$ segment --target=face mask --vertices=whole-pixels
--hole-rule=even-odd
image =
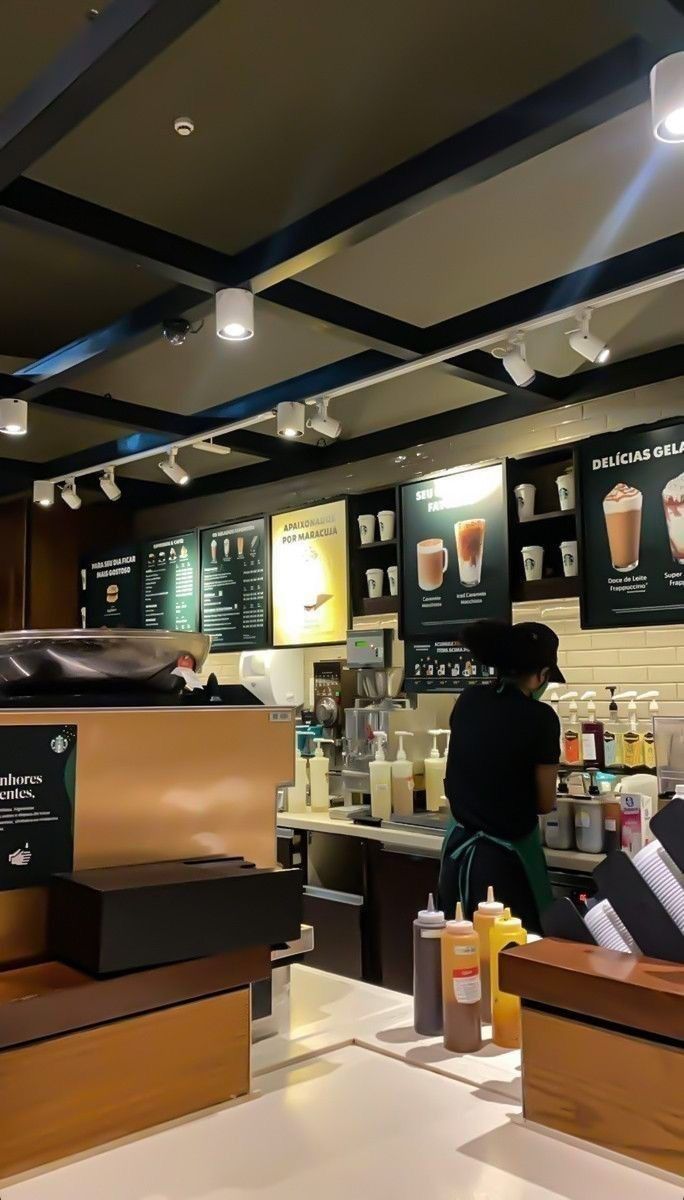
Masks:
[[[541,700],[547,689],[549,683],[546,682],[536,689],[532,691],[531,695],[534,700]]]

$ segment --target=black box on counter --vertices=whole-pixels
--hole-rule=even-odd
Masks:
[[[214,858],[84,870],[53,876],[49,888],[48,939],[50,956],[98,976],[142,969],[259,945],[275,945],[299,937],[302,915],[302,878],[299,870],[261,869],[242,860]]]

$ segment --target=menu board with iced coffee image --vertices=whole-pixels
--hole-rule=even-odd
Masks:
[[[201,530],[201,631],[212,636],[212,652],[264,647],[268,642],[267,553],[265,517],[261,517]]]
[[[684,619],[684,425],[660,425],[620,431],[585,441],[577,448],[580,507],[580,552],[582,567],[581,615],[584,628],[681,623]]]
[[[496,464],[454,471],[432,479],[424,479],[404,485],[401,490],[402,534],[402,574],[403,634],[410,637],[439,636],[452,632],[469,620],[510,617],[510,591],[507,534],[507,519],[503,464]]]

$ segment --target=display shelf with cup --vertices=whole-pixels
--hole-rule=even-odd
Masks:
[[[372,615],[398,612],[399,571],[397,567],[398,553],[397,537],[398,505],[396,488],[386,487],[349,496],[349,520],[350,542],[349,548],[352,612],[353,616]]]
[[[508,460],[509,494],[509,521],[512,591],[514,601],[555,599],[579,595],[579,589],[573,458],[573,447],[557,446]],[[530,566],[526,571],[523,549],[530,546],[542,547],[543,551],[543,567],[540,575]]]

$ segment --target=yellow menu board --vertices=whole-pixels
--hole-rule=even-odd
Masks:
[[[344,643],[348,627],[348,599],[347,508],[345,499],[271,516],[271,533],[273,626],[273,643],[275,647]]]

